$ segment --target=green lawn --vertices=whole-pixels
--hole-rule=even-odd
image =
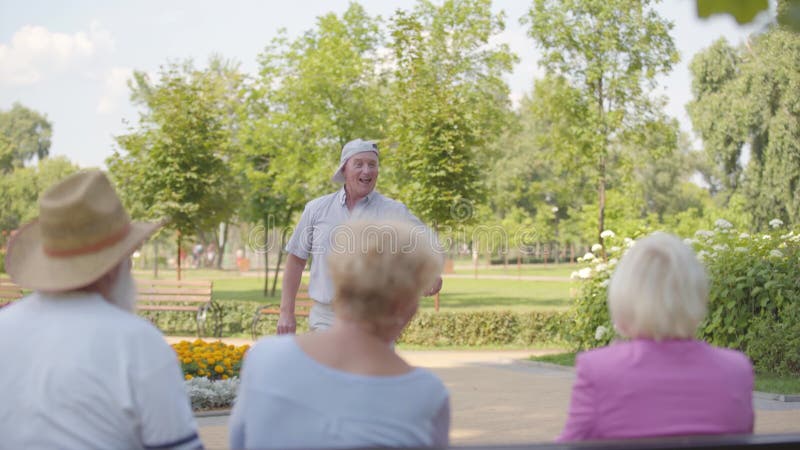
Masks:
[[[533,361],[550,363],[559,365],[572,367],[575,363],[576,353],[574,352],[568,352],[564,353],[560,353],[540,356],[531,356],[529,359]]]
[[[580,268],[577,264],[529,264],[523,265],[518,269],[515,263],[509,262],[509,266],[497,265],[487,266],[483,263],[479,263],[478,270],[478,278],[482,275],[506,275],[515,276],[519,275],[528,276],[541,276],[569,278],[572,273]],[[475,272],[474,266],[468,263],[463,263],[457,262],[454,267],[454,273],[460,275],[473,275]]]
[[[444,283],[440,298],[441,311],[494,310],[531,311],[536,310],[563,310],[569,308],[571,282],[546,282],[518,280],[465,279],[447,278]],[[210,279],[214,281],[213,298],[220,301],[229,300],[240,300],[266,303],[279,301],[280,295],[280,279],[279,279],[275,298],[266,298],[262,295],[264,282],[263,277],[242,276],[235,272],[204,270],[188,270],[181,275],[186,279]],[[420,307],[424,310],[434,309],[434,298],[424,298]],[[175,279],[175,271],[159,271],[159,278]],[[135,276],[143,278],[151,276],[152,272],[137,272]]]
[[[755,390],[765,392],[787,394],[800,394],[800,377],[791,377],[779,376],[768,374],[757,374],[755,380]]]
[[[506,310],[521,311],[544,310],[566,310],[570,304],[570,282],[546,282],[515,280],[461,279],[445,278],[440,297],[440,304],[441,310]],[[434,304],[434,298],[424,298],[421,303],[421,309],[432,309]]]
[[[764,392],[784,394],[800,394],[800,377],[796,377],[780,376],[768,374],[756,374],[754,385],[754,390]],[[556,354],[540,356],[533,356],[529,358],[530,360],[544,362],[566,366],[574,366],[576,354],[575,352],[569,352]]]

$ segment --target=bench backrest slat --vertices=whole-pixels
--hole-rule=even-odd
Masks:
[[[141,287],[137,287],[137,293],[141,296],[150,294],[169,295],[203,295],[207,296],[212,294],[211,288],[196,289],[164,288]]]
[[[183,280],[179,281],[167,280],[144,280],[136,279],[137,291],[137,303],[209,303],[212,299],[212,282],[207,280]]]

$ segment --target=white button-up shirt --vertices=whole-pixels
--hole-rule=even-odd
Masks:
[[[315,199],[307,203],[298,224],[286,246],[286,251],[302,259],[306,260],[313,255],[310,271],[309,296],[317,302],[330,304],[334,297],[334,286],[328,271],[327,256],[333,244],[332,237],[339,226],[350,220],[367,219],[395,220],[408,221],[420,226],[421,230],[428,230],[421,221],[410,212],[404,204],[384,196],[374,190],[358,202],[350,212],[346,205],[346,194],[343,187],[338,191]]]

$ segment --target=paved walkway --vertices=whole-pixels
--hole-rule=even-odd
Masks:
[[[429,368],[443,380],[450,391],[452,412],[451,441],[452,445],[518,444],[553,440],[561,430],[565,421],[573,374],[570,369],[524,361],[529,355],[549,353],[541,350],[521,351],[411,351],[401,350],[400,354],[412,364]],[[784,403],[755,397],[756,433],[800,432],[800,403]],[[201,436],[208,449],[227,448],[227,416],[198,418]],[[237,345],[251,342],[243,339],[228,339],[224,341]],[[167,338],[171,343],[179,339]]]

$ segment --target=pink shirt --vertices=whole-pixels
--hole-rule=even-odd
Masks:
[[[576,374],[567,422],[558,441],[644,437],[678,435],[752,433],[754,420],[752,401],[753,369],[749,360],[742,352],[713,347],[702,341],[680,340],[657,341],[638,339],[608,346],[579,354],[576,361]]]

